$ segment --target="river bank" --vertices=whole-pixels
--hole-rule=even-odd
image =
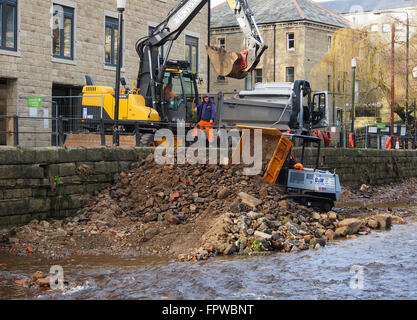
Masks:
[[[378,187],[362,186],[360,190],[344,189],[344,203],[332,212],[322,213],[287,200],[280,190],[267,184],[259,177],[250,177],[243,175],[242,168],[212,165],[202,166],[157,166],[150,155],[146,161],[132,165],[130,169],[121,173],[115,185],[108,187],[96,195],[96,199],[74,217],[63,220],[43,221],[34,221],[25,226],[5,230],[0,233],[0,250],[22,256],[29,255],[41,255],[52,259],[88,255],[109,255],[127,257],[162,256],[184,261],[206,260],[215,255],[250,255],[274,252],[291,253],[325,246],[331,241],[369,234],[372,229],[388,230],[392,224],[405,224],[404,218],[410,213],[403,209],[377,206],[385,201],[402,201],[415,197],[414,186],[417,180],[413,179],[396,184]]]
[[[311,300],[334,300],[417,299],[417,279],[411,275],[417,274],[417,220],[410,218],[405,225],[394,225],[390,232],[376,231],[367,236],[341,241],[330,242],[327,246],[318,250],[308,250],[295,254],[281,254],[277,253],[260,257],[220,256],[211,260],[189,263],[179,263],[171,259],[163,258],[124,258],[116,256],[79,256],[69,259],[53,260],[40,257],[18,256],[0,252],[0,296],[4,299],[79,300],[113,299],[146,300],[221,300],[225,299],[250,300]],[[15,284],[16,279],[23,279],[39,271],[47,274],[53,265],[61,265],[64,271],[64,281],[76,285],[62,290],[43,290],[24,288]],[[353,266],[363,268],[363,276],[364,282],[362,290],[351,286]]]

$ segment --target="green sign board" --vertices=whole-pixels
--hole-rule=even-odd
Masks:
[[[377,128],[380,129],[386,129],[386,124],[377,124]]]
[[[28,100],[28,108],[42,108],[42,98],[40,97],[29,97]]]

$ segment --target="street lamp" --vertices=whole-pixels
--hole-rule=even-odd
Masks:
[[[119,128],[118,124],[119,118],[119,113],[120,91],[121,65],[122,61],[123,45],[123,13],[126,7],[126,0],[117,0],[117,9],[119,13],[119,18],[118,27],[119,31],[118,48],[116,68],[116,74],[115,97],[114,123],[113,141],[113,145],[119,146]]]
[[[351,115],[352,119],[351,126],[351,131],[349,139],[349,145],[352,149],[356,144],[354,130],[355,110],[355,104],[356,84],[356,72],[357,62],[356,58],[353,58],[351,63],[352,67],[352,102]]]
[[[400,13],[405,14],[407,15],[406,26],[406,108],[405,113],[406,131],[407,129],[406,136],[406,149],[408,149],[408,138],[409,132],[408,128],[409,118],[409,49],[410,45],[409,38],[410,30],[409,13],[406,11],[385,11],[383,12],[377,12],[373,14],[377,15],[381,15],[381,13],[392,13],[396,14]]]

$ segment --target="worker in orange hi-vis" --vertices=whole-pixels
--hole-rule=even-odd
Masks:
[[[174,101],[174,100],[177,96],[172,90],[172,83],[168,83],[168,84],[163,91],[165,100],[169,102]]]
[[[211,101],[209,96],[206,94],[203,99],[203,102],[196,107],[194,111],[201,115],[198,121],[198,125],[194,128],[192,136],[195,137],[198,135],[198,129],[205,130],[209,142],[214,142],[214,136],[213,131],[214,123],[216,116],[216,107],[215,103]]]

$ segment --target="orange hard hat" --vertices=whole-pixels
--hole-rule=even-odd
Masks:
[[[303,170],[304,169],[303,164],[299,163],[298,163],[294,165],[294,169]]]

